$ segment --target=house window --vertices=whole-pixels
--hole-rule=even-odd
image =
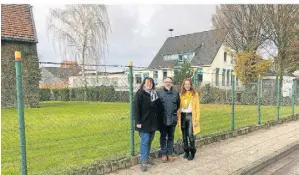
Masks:
[[[147,78],[148,76],[149,78],[149,73],[143,73],[143,79]]]
[[[229,72],[231,71],[227,70],[227,86],[229,86],[229,76],[230,78]]]
[[[202,83],[203,79],[203,75],[202,74],[198,74],[198,84],[200,85]]]
[[[158,71],[154,71],[153,80],[154,78],[154,83],[157,84],[158,82]]]
[[[136,84],[141,84],[142,80],[142,78],[140,74],[136,74],[135,76],[135,80]]]
[[[197,77],[199,85],[202,83],[203,79],[203,68],[198,68],[198,77]]]
[[[225,86],[225,80],[226,72],[225,74],[226,71],[227,70],[223,69],[222,76],[222,86]]]
[[[193,52],[189,53],[177,54],[165,55],[161,55],[163,56],[163,60],[165,61],[178,60],[179,63],[182,63],[187,60],[191,60],[195,55],[195,53]]]
[[[189,55],[188,54],[184,54],[183,56],[183,60],[184,62],[189,59]]]
[[[215,78],[216,82],[216,86],[219,86],[219,68],[216,68],[216,80]]]
[[[164,55],[163,58],[164,61],[167,61],[167,55]]]
[[[163,69],[163,80],[167,78],[167,69]]]
[[[234,64],[234,57],[232,55],[231,60],[231,64]]]
[[[235,83],[237,87],[239,85],[238,81],[238,77],[236,75],[235,78]],[[232,80],[233,82],[233,73],[234,71],[232,69],[231,74],[231,85],[233,85]]]
[[[201,83],[203,80],[203,68],[198,68],[198,75],[197,79],[199,84],[201,84]]]
[[[180,54],[178,59],[179,63],[183,63],[183,56],[181,55]]]
[[[154,71],[154,78],[158,78],[158,71]]]
[[[224,52],[224,62],[228,61],[227,60],[227,52]]]

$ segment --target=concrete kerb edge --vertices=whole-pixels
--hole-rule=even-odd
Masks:
[[[234,174],[246,175],[250,175],[255,173],[269,165],[286,156],[292,152],[298,149],[299,149],[299,141],[297,141],[283,148],[268,156],[264,157],[245,167],[240,169],[233,173]]]
[[[251,132],[256,131],[260,129],[268,128],[275,125],[287,122],[296,120],[299,118],[299,114],[294,115],[296,116],[292,116],[278,120],[272,121],[267,122],[261,125],[257,125],[247,126],[239,129],[232,132],[220,133],[216,134],[208,135],[202,138],[197,138],[196,141],[196,147],[199,148],[205,145],[208,145],[212,143],[218,142],[222,140],[226,140],[230,138],[233,138],[238,136],[247,134]],[[86,170],[83,172],[79,170],[80,174],[81,175],[93,169],[93,173],[95,168],[97,173],[95,174],[104,174],[113,172],[121,169],[128,168],[129,168],[135,165],[139,164],[140,159],[140,155],[137,155],[132,157],[126,158],[120,161],[113,161],[109,162],[104,165],[102,165],[94,167],[90,167]],[[154,158],[158,158],[159,151],[155,149],[155,151],[151,153],[151,157]],[[73,170],[77,173],[78,170]],[[73,175],[73,172],[68,173]]]

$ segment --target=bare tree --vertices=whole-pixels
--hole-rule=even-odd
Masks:
[[[217,6],[216,13],[213,15],[212,20],[214,27],[219,29],[223,29],[227,34],[225,43],[237,52],[256,52],[259,48],[269,47],[274,51],[272,57],[274,58],[275,68],[277,75],[277,80],[280,76],[280,84],[282,87],[282,81],[283,73],[288,70],[289,71],[293,70],[299,67],[298,60],[299,53],[298,48],[299,44],[296,40],[298,41],[299,13],[299,5],[295,4],[277,5],[223,5]]]
[[[262,5],[242,4],[237,4],[231,5],[226,4],[222,5],[218,5],[216,8],[216,13],[212,17],[212,21],[214,28],[219,29],[225,33],[221,36],[226,35],[224,42],[225,45],[229,47],[228,51],[235,56],[236,60],[234,69],[240,79],[246,88],[250,81],[256,81],[259,75],[265,71],[263,68],[260,72],[254,72],[259,69],[248,69],[253,73],[246,72],[245,74],[243,68],[248,66],[257,68],[262,61],[260,60],[256,60],[256,56],[258,51],[268,38],[268,36],[264,34],[263,25],[265,21],[265,13],[263,9],[266,8]],[[266,69],[269,67],[267,62],[264,68]]]
[[[265,5],[265,11],[267,15],[266,20],[264,27],[265,33],[269,36],[271,41],[273,42],[277,49],[277,53],[274,57],[275,67],[277,73],[280,78],[280,81],[282,81],[283,72],[294,66],[294,64],[298,64],[299,59],[298,42],[299,29],[299,4],[294,4],[276,5],[272,5]]]
[[[263,43],[267,38],[264,38],[263,31],[263,25],[265,18],[264,6],[260,5],[241,4],[233,5],[227,5],[218,5],[216,8],[216,13],[212,17],[212,21],[214,28],[222,29],[226,35],[225,44],[236,52],[256,52]]]
[[[74,56],[78,63],[82,65],[82,79],[84,83],[85,88],[87,88],[87,83],[86,79],[85,70],[87,64],[98,64],[103,60],[108,49],[107,39],[107,35],[110,30],[110,25],[106,6],[99,4],[72,4],[70,5],[65,5],[64,9],[50,9],[50,15],[47,21],[47,26],[49,33],[52,37],[53,42],[55,47],[58,47],[63,55]]]
[[[295,4],[277,5],[265,5],[266,8],[265,11],[267,14],[266,18],[267,20],[264,28],[267,34],[271,37],[271,41],[276,47],[277,53],[274,57],[275,68],[276,74],[276,83],[279,82],[280,86],[278,94],[281,95],[281,90],[284,72],[286,71],[294,65],[298,65],[298,51],[295,46],[296,46],[296,40],[298,39],[299,29],[298,31],[299,19],[299,5]]]

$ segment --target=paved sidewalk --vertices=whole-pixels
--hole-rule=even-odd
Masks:
[[[175,158],[174,162],[168,163],[162,163],[160,159],[154,159],[157,165],[149,167],[148,172],[144,173],[140,172],[140,165],[136,165],[128,169],[121,170],[111,173],[112,174],[130,175],[139,174],[147,174],[166,175],[171,174],[198,175],[202,174],[207,175],[217,174],[221,175],[230,174],[238,174],[241,169],[264,157],[271,155],[285,147],[299,142],[299,120],[296,120],[271,127],[268,129],[262,129],[248,134],[225,140],[204,146],[198,149],[194,161],[188,161],[181,156]]]

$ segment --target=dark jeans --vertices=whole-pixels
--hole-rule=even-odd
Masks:
[[[164,154],[165,156],[172,155],[173,151],[174,139],[174,134],[176,126],[175,125],[169,126],[163,125],[160,130],[160,145],[162,157]]]
[[[187,151],[194,151],[195,149],[195,138],[193,134],[192,116],[192,113],[181,113],[181,127],[183,136],[184,150]]]

